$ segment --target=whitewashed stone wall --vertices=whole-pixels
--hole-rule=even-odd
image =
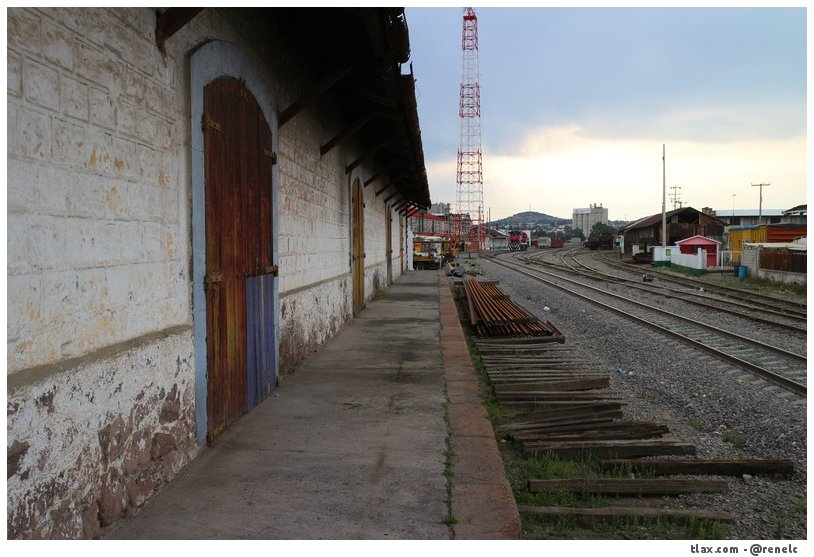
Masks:
[[[8,15],[9,84],[8,89],[8,277],[9,297],[8,352],[10,373],[75,357],[120,341],[189,321],[187,291],[186,222],[179,201],[178,102],[168,102],[181,83],[155,48],[149,49],[149,36],[105,10],[78,11],[10,9]],[[127,61],[116,52],[128,52]],[[89,36],[75,32],[90,29]],[[97,28],[110,32],[95,34]]]
[[[8,534],[10,538],[70,538],[95,536],[103,526],[144,501],[197,453],[189,280],[189,234],[186,167],[189,126],[184,118],[188,95],[181,80],[184,55],[164,57],[154,45],[155,14],[149,9],[14,8],[8,10],[7,76],[8,292],[7,352],[8,380]]]
[[[8,538],[70,538],[98,536],[100,528],[139,505],[197,454],[195,392],[196,386],[191,291],[191,217],[189,52],[207,40],[226,39],[255,54],[267,48],[267,39],[253,50],[245,26],[229,24],[235,14],[207,8],[171,38],[162,54],[154,44],[155,12],[150,8],[8,8],[7,78],[8,356]],[[349,177],[343,169],[355,152],[350,144],[319,157],[325,117],[317,106],[298,115],[279,132],[279,218],[280,371],[284,372],[336,332],[351,316]],[[365,193],[366,300],[385,284],[384,206],[371,185]],[[285,107],[300,91],[296,77],[279,69],[298,67],[290,62],[260,69],[273,84],[270,96]],[[393,277],[399,276],[399,220],[393,219]],[[371,169],[358,169],[362,181]]]

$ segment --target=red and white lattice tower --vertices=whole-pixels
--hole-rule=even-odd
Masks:
[[[460,127],[460,137],[457,158],[457,188],[456,192],[457,210],[461,218],[461,238],[475,244],[473,249],[482,250],[485,237],[483,226],[483,187],[481,137],[481,117],[478,54],[478,38],[477,17],[473,8],[465,8],[463,16],[462,43],[462,64],[459,111]]]

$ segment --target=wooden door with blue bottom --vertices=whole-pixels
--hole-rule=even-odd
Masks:
[[[201,125],[204,130],[206,233],[207,375],[207,438],[211,442],[228,426],[266,397],[275,386],[273,292],[276,269],[272,263],[272,135],[264,115],[252,93],[238,79],[223,77],[208,84],[204,90],[204,113]]]

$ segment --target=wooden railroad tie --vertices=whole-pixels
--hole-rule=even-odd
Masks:
[[[564,458],[572,458],[587,454],[602,458],[636,457],[666,455],[680,455],[695,454],[696,450],[695,445],[670,439],[649,439],[645,440],[612,440],[548,442],[542,441],[524,443],[523,453],[528,456],[541,456],[549,454]]]
[[[607,412],[618,413],[620,418],[622,403],[617,401],[611,402],[583,402],[559,405],[555,408],[527,412],[521,415],[510,418],[499,420],[499,426],[503,428],[531,425],[537,426],[549,424],[578,423],[583,420],[588,421]]]
[[[649,518],[655,520],[665,518],[686,521],[700,519],[728,522],[734,522],[734,517],[730,513],[695,509],[667,509],[644,507],[616,507],[594,508],[568,507],[549,507],[518,505],[518,511],[522,514],[529,514],[541,516],[575,516],[588,522],[613,520],[630,517]]]
[[[667,426],[645,422],[610,422],[606,423],[582,424],[578,427],[549,428],[548,430],[523,430],[514,432],[509,435],[516,441],[525,444],[538,441],[558,442],[638,439],[657,438],[669,433]]]
[[[676,479],[659,478],[655,479],[613,479],[609,478],[597,479],[575,478],[577,479],[556,479],[546,480],[532,479],[528,481],[528,489],[531,493],[562,491],[573,493],[582,493],[616,495],[660,496],[669,495],[676,495],[690,493],[722,493],[728,491],[728,485],[726,480],[716,479],[692,479],[688,478]]]
[[[539,379],[521,379],[509,382],[502,382],[497,384],[493,384],[493,390],[497,396],[506,393],[521,393],[527,391],[580,391],[609,388],[609,377],[595,377],[597,378],[575,379],[562,379],[547,381],[542,381]]]
[[[794,462],[788,459],[705,459],[701,460],[687,459],[667,459],[651,460],[629,459],[607,459],[600,462],[600,469],[604,471],[621,470],[635,470],[641,473],[652,473],[662,475],[700,474],[707,475],[725,475],[740,476],[744,474],[757,475],[784,475],[789,476],[794,473]]]
[[[546,404],[557,401],[561,402],[578,401],[589,401],[593,402],[608,401],[622,401],[611,392],[604,390],[578,391],[544,391],[509,392],[503,392],[496,394],[499,404]]]

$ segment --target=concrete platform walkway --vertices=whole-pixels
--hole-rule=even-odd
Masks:
[[[478,398],[473,370],[459,350],[463,337],[445,277],[435,272],[413,271],[399,277],[382,300],[374,301],[281,383],[275,394],[233,425],[135,515],[120,520],[104,530],[104,539],[388,539],[513,538],[519,531],[519,518],[501,466],[495,467],[496,446]],[[450,528],[442,522],[449,513],[447,481],[443,473],[446,449],[451,445],[455,451],[452,485],[452,512],[459,522]],[[454,428],[464,428],[470,433],[457,439]],[[450,387],[448,405],[444,387]]]

